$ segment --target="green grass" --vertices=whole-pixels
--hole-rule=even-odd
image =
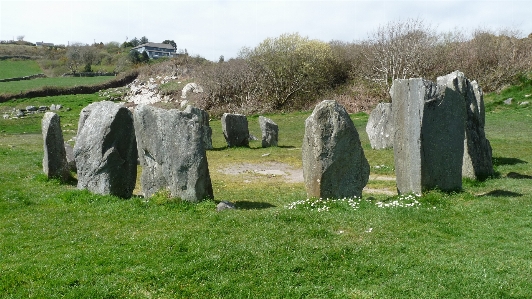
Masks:
[[[89,85],[96,84],[108,81],[115,78],[114,76],[100,76],[96,77],[66,77],[44,78],[40,78],[29,80],[18,81],[8,82],[0,82],[0,94],[8,94],[19,93],[25,91],[42,88],[46,86],[67,87],[71,87],[83,85]]]
[[[19,60],[21,61],[13,60],[0,60],[0,79],[15,78],[32,75],[42,73],[42,70],[36,61],[30,60]]]
[[[226,149],[219,119],[212,120],[214,150],[207,152],[216,201],[207,201],[196,205],[169,198],[162,193],[151,199],[136,197],[128,200],[96,195],[45,178],[42,172],[42,141],[39,116],[7,123],[0,118],[0,240],[0,293],[6,298],[267,298],[532,298],[532,270],[532,180],[509,178],[509,172],[532,176],[532,124],[530,108],[503,107],[486,114],[486,130],[493,147],[497,177],[481,182],[465,180],[463,192],[450,194],[432,191],[419,198],[420,205],[415,207],[379,208],[377,202],[391,203],[405,198],[365,193],[355,210],[345,202],[326,203],[330,211],[303,208],[287,209],[290,203],[306,199],[303,183],[285,183],[280,177],[260,177],[244,184],[245,175],[226,175],[217,170],[235,163],[277,161],[300,167],[304,121],[310,112],[268,115],[280,126],[279,148],[262,149],[259,141],[252,141],[249,148]],[[0,109],[44,103],[61,103],[73,109],[60,112],[62,125],[69,124],[75,131],[80,108],[97,99],[96,95],[30,99],[0,104]],[[371,167],[371,175],[393,175],[393,151],[371,151],[365,129],[367,114],[352,115]],[[215,212],[215,204],[221,200],[236,202],[238,210]],[[252,135],[260,136],[258,116],[249,116],[248,121]],[[378,188],[383,183],[373,182]]]

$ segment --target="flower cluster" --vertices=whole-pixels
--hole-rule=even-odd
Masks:
[[[324,212],[329,211],[330,208],[335,205],[339,205],[346,204],[353,209],[358,209],[360,204],[361,198],[352,198],[330,199],[327,198],[325,199],[319,198],[310,198],[303,200],[296,201],[291,203],[286,206],[287,209],[292,209],[301,208],[313,210],[317,210],[319,212]]]
[[[421,205],[421,203],[416,199],[420,197],[420,195],[408,194],[410,195],[402,195],[397,198],[397,199],[390,202],[378,202],[376,203],[377,207],[384,208],[406,207],[416,207]]]

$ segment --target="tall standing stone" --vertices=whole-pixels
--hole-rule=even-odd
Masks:
[[[209,115],[206,111],[199,108],[188,105],[185,109],[184,111],[188,113],[192,113],[198,116],[198,119],[203,131],[203,140],[205,149],[208,150],[213,149],[212,142],[212,129],[209,124]]]
[[[436,188],[446,191],[459,190],[462,186],[462,171],[463,147],[465,120],[465,104],[461,94],[443,85],[438,85],[433,82],[419,78],[394,80],[390,93],[392,97],[394,126],[394,155],[397,185],[398,192],[402,194],[411,192],[419,194],[424,190]]]
[[[44,144],[43,170],[48,178],[58,178],[63,182],[68,181],[71,177],[67,160],[66,153],[64,146],[64,140],[61,128],[59,115],[53,112],[46,112],[42,120],[42,132]]]
[[[462,170],[462,176],[473,179],[484,179],[494,174],[492,159],[492,148],[485,134],[484,128],[485,124],[485,110],[482,91],[476,81],[469,81],[462,72],[456,71],[444,76],[438,77],[438,84],[444,85],[460,93],[464,97],[466,112],[466,122],[464,140],[464,152]]]
[[[249,133],[247,117],[245,115],[237,114],[224,113],[221,119],[223,133],[226,141],[229,147],[249,147]]]
[[[131,197],[136,182],[137,166],[137,152],[132,113],[127,108],[109,101],[93,103],[84,108],[80,114],[78,134],[74,148],[74,155],[77,168],[79,189],[87,189],[94,193],[106,195],[113,195],[125,198]]]
[[[393,144],[394,124],[392,110],[392,103],[379,103],[375,109],[371,112],[366,127],[366,131],[368,135],[372,149],[381,149],[392,148]]]
[[[305,120],[305,132],[302,149],[303,171],[306,190],[309,197],[332,198],[361,197],[363,189],[368,182],[370,169],[362,148],[357,130],[344,107],[334,101],[326,100],[317,105],[312,114]]]
[[[213,191],[208,166],[203,136],[204,132],[202,124],[196,114],[175,110],[166,110],[144,105],[137,107],[134,113],[134,121],[137,139],[140,163],[142,167],[141,185],[144,196],[149,197],[161,190],[169,190],[173,197],[178,197],[184,200],[195,202],[208,198],[213,198]]]
[[[262,116],[259,116],[259,124],[261,129],[262,135],[262,147],[264,148],[268,147],[277,146],[278,144],[278,125],[270,119]]]

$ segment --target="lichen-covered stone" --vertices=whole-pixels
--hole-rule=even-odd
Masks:
[[[332,198],[361,197],[363,189],[368,182],[370,169],[362,148],[357,130],[345,109],[335,101],[326,100],[317,105],[312,114],[305,120],[305,134],[302,149],[303,171],[306,190],[309,197]]]
[[[278,125],[270,119],[262,116],[259,116],[259,124],[261,129],[262,137],[262,146],[263,148],[270,147],[274,147],[278,145]]]
[[[74,148],[74,153],[77,169],[79,189],[87,189],[94,193],[106,195],[113,195],[125,198],[131,197],[136,182],[137,166],[137,149],[132,114],[127,108],[109,101],[91,103],[81,111],[78,130],[78,134]]]
[[[66,153],[64,146],[64,139],[62,133],[59,115],[53,112],[46,112],[42,120],[42,132],[44,144],[43,170],[48,178],[58,178],[63,182],[68,181],[71,177],[67,160]]]
[[[224,113],[221,119],[223,133],[228,146],[229,147],[249,147],[249,133],[247,117],[245,115],[237,114]]]
[[[141,186],[144,196],[149,197],[161,190],[169,190],[172,196],[193,202],[197,202],[209,198],[213,198],[213,191],[208,166],[203,135],[204,127],[196,114],[175,110],[166,110],[146,105],[136,107],[134,114],[134,121],[137,139],[140,163],[142,167]]]
[[[371,112],[366,127],[366,131],[372,148],[377,150],[382,149],[393,148],[394,121],[393,123],[392,104],[390,103],[379,103],[375,109]]]

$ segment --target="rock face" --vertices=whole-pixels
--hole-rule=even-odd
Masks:
[[[326,100],[317,105],[312,113],[305,122],[305,134],[302,149],[303,171],[306,190],[309,197],[332,198],[355,197],[361,197],[362,191],[368,180],[370,170],[361,145],[358,133],[346,110],[335,101]]]
[[[197,114],[174,110],[166,110],[149,106],[141,105],[134,111],[134,119],[140,162],[142,168],[141,185],[144,196],[149,197],[160,190],[169,190],[172,196],[193,202],[197,202],[207,198],[213,198],[213,191],[208,166],[203,136],[204,131]]]
[[[464,146],[464,152],[462,168],[462,176],[473,179],[484,179],[494,174],[492,159],[492,149],[490,144],[485,135],[484,126],[485,128],[485,110],[482,91],[476,81],[471,81],[466,78],[462,72],[456,71],[445,76],[438,77],[437,81],[439,85],[443,85],[454,90],[462,95],[465,102],[466,116],[466,120]]]
[[[131,197],[136,182],[137,166],[137,155],[136,142],[132,114],[128,109],[112,102],[105,101],[91,104],[81,110],[78,130],[78,134],[74,148],[74,155],[78,172],[78,189],[85,189],[98,194],[113,195],[125,198]]]
[[[212,142],[212,129],[209,124],[209,114],[204,110],[189,105],[185,108],[185,112],[194,114],[198,116],[198,119],[202,127],[203,131],[203,140],[205,149],[208,150],[213,149]]]
[[[47,175],[48,178],[58,178],[64,182],[70,179],[71,177],[64,147],[64,141],[61,128],[59,115],[52,112],[46,112],[42,120],[42,132],[44,143],[43,172]]]
[[[369,117],[366,129],[370,142],[372,149],[381,149],[392,148],[393,144],[394,124],[392,110],[392,103],[379,103],[375,109],[371,113]]]
[[[229,148],[230,147],[249,147],[249,133],[247,117],[245,115],[224,113],[221,119],[222,127],[224,136]]]
[[[259,116],[259,124],[261,129],[262,135],[262,147],[264,148],[268,147],[277,146],[278,144],[278,125],[270,119],[262,116]]]
[[[392,97],[394,126],[394,154],[397,188],[400,194],[413,192],[419,194],[424,190],[438,188],[445,191],[458,190],[462,188],[462,163],[464,151],[465,109],[465,103],[461,94],[445,85],[438,85],[433,82],[419,78],[395,80],[390,91]]]

